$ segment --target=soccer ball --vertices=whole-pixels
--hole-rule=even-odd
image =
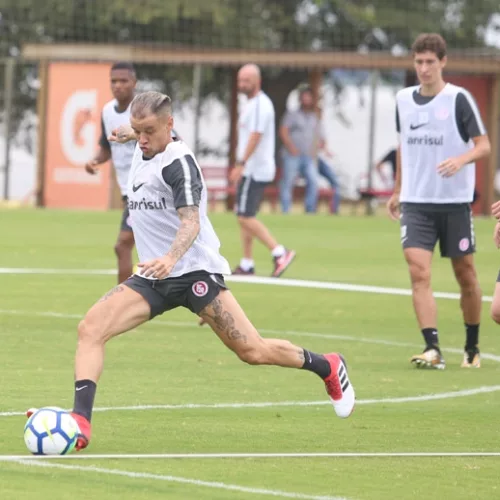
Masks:
[[[57,407],[48,407],[37,410],[28,420],[24,429],[24,440],[27,447],[30,452],[36,455],[63,455],[72,451],[76,443],[79,432],[78,425],[69,412]]]

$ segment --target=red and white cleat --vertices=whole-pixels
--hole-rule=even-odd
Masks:
[[[355,404],[355,394],[353,386],[349,379],[344,358],[340,355],[336,353],[324,354],[324,356],[329,361],[331,368],[331,374],[324,380],[327,392],[332,402],[335,411],[338,417],[342,418],[346,418],[350,416],[354,410]]]
[[[75,447],[75,451],[79,451],[87,447],[90,441],[91,435],[91,423],[84,417],[80,415],[75,413],[70,413],[75,420],[79,428],[79,433]]]
[[[272,273],[272,277],[280,277],[290,265],[296,257],[296,252],[293,250],[286,250],[282,256],[278,257],[274,257],[274,269]]]

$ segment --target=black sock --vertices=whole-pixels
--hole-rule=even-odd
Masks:
[[[436,328],[425,328],[421,330],[426,344],[426,349],[431,348],[437,348],[439,351],[439,345],[438,332]]]
[[[466,341],[465,350],[472,350],[478,347],[479,330],[479,324],[473,325],[465,324],[466,332]]]
[[[90,380],[80,380],[75,382],[74,408],[73,412],[86,418],[90,422],[91,420],[92,412],[96,390],[96,383]]]
[[[331,368],[329,363],[326,358],[322,355],[311,352],[303,348],[305,361],[303,367],[301,368],[315,373],[323,379],[327,378],[331,373]]]

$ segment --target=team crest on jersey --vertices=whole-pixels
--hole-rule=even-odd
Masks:
[[[202,281],[198,281],[192,285],[192,290],[194,294],[198,297],[202,297],[206,295],[208,292],[208,285],[206,282]]]
[[[443,121],[447,119],[449,116],[449,110],[443,107],[444,108],[439,108],[435,111],[435,115],[436,119]]]
[[[468,238],[462,238],[459,243],[459,247],[460,251],[464,252],[468,250],[469,248],[470,243]]]

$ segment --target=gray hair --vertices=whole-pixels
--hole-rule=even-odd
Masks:
[[[148,91],[138,94],[133,100],[131,106],[131,114],[136,118],[142,119],[151,114],[158,115],[164,113],[171,114],[172,108],[172,103],[171,99],[168,95],[154,91]]]

